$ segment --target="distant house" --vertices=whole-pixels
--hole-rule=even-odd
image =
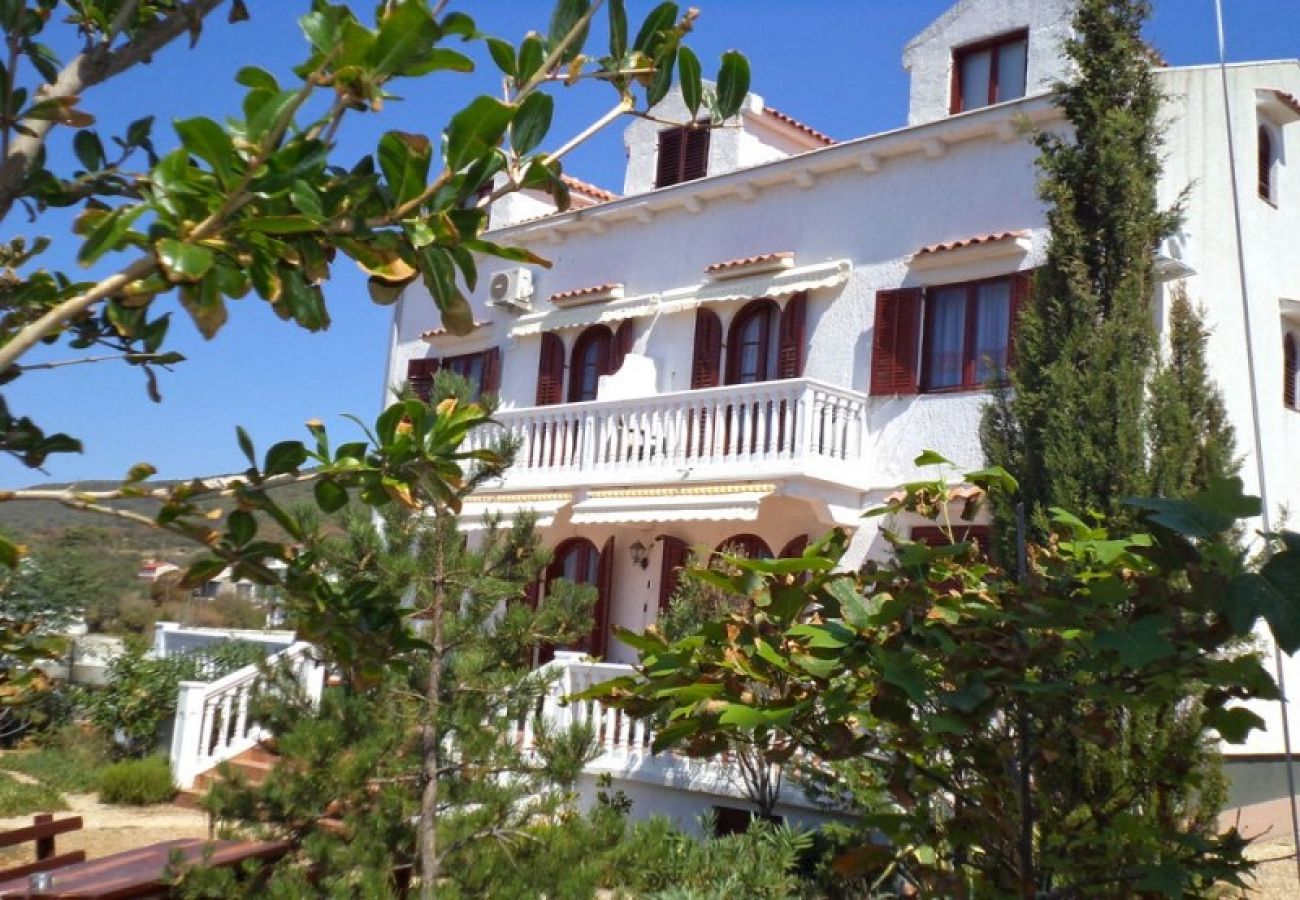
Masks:
[[[136,576],[143,581],[154,582],[164,575],[173,572],[180,572],[180,567],[172,563],[160,560],[150,559],[142,562]]]

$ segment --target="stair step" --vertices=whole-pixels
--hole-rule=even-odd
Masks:
[[[222,764],[197,776],[192,788],[179,792],[173,802],[176,806],[193,809],[199,808],[202,799],[214,785],[224,780],[220,770],[225,767],[241,776],[246,783],[253,786],[260,786],[278,763],[279,757],[259,745],[238,755]]]

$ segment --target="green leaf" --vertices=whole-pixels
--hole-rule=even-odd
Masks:
[[[417,257],[423,282],[430,293],[442,317],[443,323],[450,333],[458,335],[469,334],[473,329],[473,314],[468,302],[456,284],[454,265],[449,254],[443,249],[435,245],[422,248]]]
[[[1221,737],[1228,743],[1237,744],[1244,743],[1253,729],[1265,730],[1267,726],[1262,718],[1245,707],[1219,707],[1206,709],[1203,714],[1203,720],[1205,725],[1218,731]]]
[[[1163,616],[1147,616],[1136,621],[1126,629],[1106,631],[1096,634],[1095,643],[1099,648],[1116,652],[1124,666],[1135,669],[1139,669],[1176,652],[1175,648],[1163,633],[1169,626],[1169,620]]]
[[[234,510],[227,515],[226,528],[230,541],[236,546],[241,547],[247,544],[255,537],[258,528],[256,518],[250,513],[243,510]]]
[[[0,564],[10,568],[16,568],[20,561],[21,557],[18,546],[4,536],[0,534]]]
[[[685,103],[693,119],[697,116],[703,100],[701,70],[698,58],[690,48],[684,46],[678,49],[677,61],[681,91]]]
[[[515,114],[511,129],[511,143],[514,150],[521,156],[525,155],[541,144],[550,129],[555,102],[550,94],[536,92],[526,97]]]
[[[349,498],[347,490],[334,481],[327,479],[320,479],[315,484],[313,490],[314,496],[318,506],[325,513],[334,513],[346,506]]]
[[[1215,479],[1206,490],[1187,500],[1175,500],[1156,498],[1127,499],[1125,504],[1146,511],[1150,520],[1187,537],[1203,539],[1211,539],[1230,530],[1239,519],[1260,515],[1260,498],[1244,495],[1242,479],[1234,477],[1226,479]]]
[[[938,465],[952,466],[952,462],[948,459],[934,450],[926,449],[917,457],[913,461],[913,466],[920,467]]]
[[[257,465],[254,445],[251,438],[242,426],[236,426],[237,442],[242,452],[249,462],[250,466],[256,468]]]
[[[513,78],[517,75],[518,65],[515,50],[512,44],[498,38],[489,37],[486,40],[490,54],[495,64],[504,74]]]
[[[246,66],[239,69],[235,77],[236,82],[251,89],[259,89],[271,92],[279,92],[280,87],[275,77],[268,70],[255,66]]]
[[[198,282],[212,269],[215,254],[207,248],[199,245],[185,243],[174,238],[163,238],[155,243],[155,251],[162,269],[171,282]]]
[[[297,101],[297,91],[282,91],[259,98],[251,111],[246,110],[248,120],[246,124],[247,139],[251,141],[259,141],[278,124],[287,111]]]
[[[621,62],[627,51],[628,26],[625,0],[608,0],[608,13],[610,34],[609,39],[610,54],[616,64]]]
[[[654,48],[650,45],[659,38],[659,32],[670,29],[675,25],[678,15],[678,5],[673,2],[664,2],[655,7],[646,17],[633,43],[634,50],[652,54]]]
[[[228,183],[234,178],[234,167],[237,157],[231,138],[217,123],[201,116],[189,119],[174,121],[174,127],[186,150],[190,153],[207,162],[223,183]]]
[[[730,50],[723,53],[720,70],[717,79],[717,93],[718,111],[721,118],[726,119],[736,115],[740,110],[749,91],[750,81],[750,67],[747,59],[737,51]]]
[[[182,283],[180,293],[181,304],[187,311],[203,336],[210,340],[228,320],[228,313],[225,303],[214,278],[208,278],[196,283]]]
[[[108,252],[117,249],[131,225],[146,209],[143,204],[129,207],[118,207],[102,217],[91,231],[78,254],[78,261],[84,266],[92,265]]]
[[[485,94],[476,98],[466,107],[452,117],[445,134],[445,151],[447,166],[452,172],[459,172],[475,160],[489,152],[500,143],[515,114],[515,108]]]
[[[394,5],[382,20],[377,34],[365,58],[375,77],[381,80],[396,73],[403,73],[405,67],[416,61],[431,50],[440,33],[438,26],[425,2],[411,2],[407,1]]]
[[[518,61],[518,71],[517,80],[521,82],[529,81],[538,70],[544,61],[545,55],[545,48],[540,36],[531,31],[523,40],[520,46]]]
[[[282,441],[272,446],[266,454],[263,471],[267,477],[296,472],[309,458],[306,448],[298,441]]]
[[[378,148],[378,162],[387,182],[394,204],[400,206],[420,195],[426,188],[432,154],[432,146],[428,138],[423,135],[397,131],[388,131],[381,137]]]
[[[225,570],[227,565],[223,559],[205,558],[191,564],[182,580],[182,586],[189,587],[197,587],[211,580]]]
[[[106,159],[104,150],[101,140],[95,132],[87,129],[76,132],[73,142],[75,155],[87,171],[94,172],[103,169],[106,165]]]
[[[787,721],[792,717],[793,711],[787,710],[759,709],[737,703],[729,703],[719,717],[719,724],[726,725],[731,725],[747,730],[774,726]]]
[[[1244,637],[1249,634],[1256,620],[1262,616],[1267,622],[1274,639],[1284,652],[1293,653],[1300,649],[1300,562],[1290,550],[1276,556],[1258,573],[1245,573],[1237,576],[1229,583],[1224,612],[1237,635]]]
[[[141,146],[150,140],[154,118],[152,114],[133,121],[128,125],[126,132],[126,143],[131,146]]]
[[[552,48],[558,45],[578,24],[590,9],[590,0],[556,0],[550,23],[548,38]],[[586,40],[588,27],[585,23],[580,31],[566,47],[560,58],[561,63],[567,63],[580,53]]]

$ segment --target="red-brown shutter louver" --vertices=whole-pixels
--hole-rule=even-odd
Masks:
[[[679,182],[684,147],[683,128],[672,128],[659,132],[658,140],[657,169],[655,187],[665,187]]]
[[[609,615],[612,599],[615,540],[611,536],[601,549],[598,562],[596,583],[597,593],[596,607],[593,613],[593,628],[588,650],[591,656],[601,659],[606,655]]]
[[[680,583],[681,573],[689,558],[689,546],[684,540],[664,534],[660,539],[662,546],[662,554],[658,606],[660,618],[665,613]]]
[[[923,294],[921,289],[900,289],[877,292],[873,334],[870,393],[874,396],[908,394],[915,394],[918,389],[917,364]]]
[[[721,381],[722,328],[720,319],[715,312],[701,307],[696,314],[693,358],[691,374],[691,389],[717,387]]]
[[[684,148],[680,181],[684,182],[706,177],[711,131],[706,128],[694,128],[685,130]]]
[[[806,294],[800,293],[789,299],[780,316],[777,370],[777,377],[781,379],[799,378],[803,375],[806,340],[806,311],[807,305]]]
[[[539,356],[539,365],[537,382],[536,405],[540,406],[551,405],[561,402],[563,395],[563,382],[565,359],[565,352],[563,342],[556,334],[548,332],[542,335]]]
[[[1284,337],[1284,364],[1283,395],[1284,405],[1289,409],[1297,409],[1297,368],[1300,362],[1297,356],[1297,343],[1294,335],[1289,333]]]
[[[635,340],[635,329],[634,320],[629,319],[623,321],[615,331],[610,363],[610,373],[616,373],[622,367],[625,357],[632,351]]]
[[[407,381],[412,391],[422,400],[427,403],[431,396],[433,379],[440,366],[441,362],[440,358],[421,358],[408,361],[407,376]]]
[[[710,133],[709,128],[681,127],[664,129],[659,134],[655,186],[660,188],[704,177],[707,173]]]
[[[494,347],[486,351],[484,355],[482,382],[480,388],[480,394],[488,394],[495,395],[499,394],[501,379],[501,356],[499,348]]]
[[[1032,301],[1033,287],[1035,272],[1031,270],[1016,273],[1012,278],[1011,287],[1009,324],[1010,331],[1008,341],[1007,364],[1008,370],[1014,367],[1016,359],[1016,351],[1019,333],[1019,322],[1025,308]]]

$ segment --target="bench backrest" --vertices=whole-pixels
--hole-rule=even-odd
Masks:
[[[83,827],[83,819],[78,816],[55,820],[52,814],[40,814],[33,817],[33,825],[7,831],[0,831],[0,848],[13,846],[31,841],[35,843],[35,858],[33,862],[0,870],[0,882],[21,878],[34,873],[49,871],[85,861],[85,852],[80,850],[62,854],[56,852],[55,839],[57,835],[79,830]]]

